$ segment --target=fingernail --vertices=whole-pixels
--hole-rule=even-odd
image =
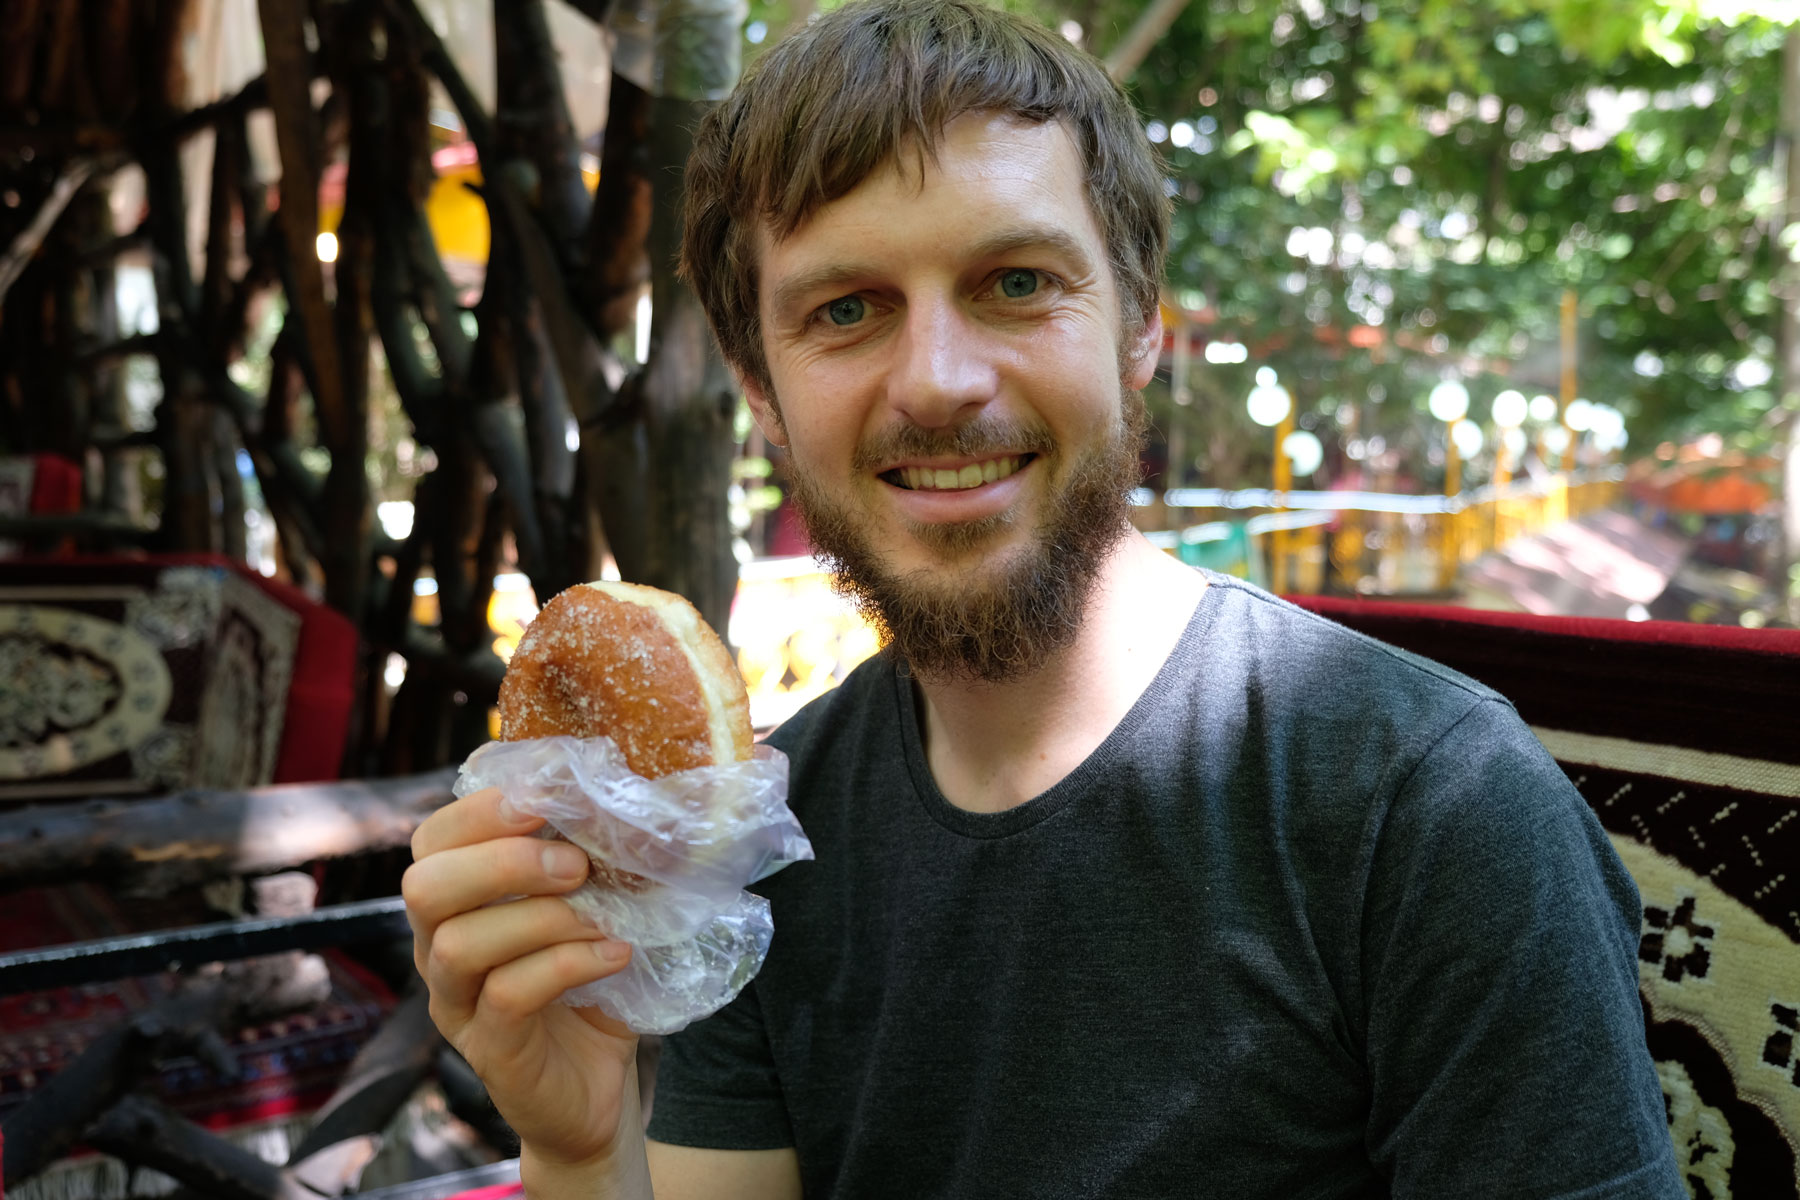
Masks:
[[[612,965],[624,962],[630,955],[631,949],[628,944],[610,940],[602,940],[592,943],[595,954],[604,963]]]
[[[510,797],[502,796],[498,806],[498,813],[501,819],[509,824],[525,824],[534,819],[534,815],[521,811]]]
[[[565,843],[553,843],[545,846],[542,852],[542,867],[548,875],[560,879],[574,879],[583,875],[587,867],[586,855],[578,849]]]

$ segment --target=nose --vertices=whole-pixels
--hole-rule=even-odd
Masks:
[[[996,395],[998,375],[979,324],[972,321],[948,298],[912,304],[907,311],[887,389],[891,405],[922,428],[939,428],[955,425],[971,416]]]

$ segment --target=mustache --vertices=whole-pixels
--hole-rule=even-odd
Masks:
[[[852,467],[857,472],[871,471],[903,459],[941,456],[958,457],[980,457],[1004,454],[1047,454],[1056,448],[1055,440],[1045,426],[1001,417],[981,417],[952,428],[928,429],[908,421],[892,425],[860,443],[853,454]]]

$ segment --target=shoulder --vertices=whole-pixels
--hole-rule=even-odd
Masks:
[[[1191,711],[1178,714],[1196,728],[1212,730],[1237,744],[1261,746],[1271,769],[1296,783],[1309,782],[1354,808],[1392,796],[1449,732],[1466,721],[1513,747],[1534,741],[1508,701],[1492,689],[1449,668],[1351,630],[1230,577],[1209,574],[1209,588],[1191,629],[1177,689]]]
[[[1212,634],[1223,650],[1249,667],[1294,680],[1297,685],[1328,695],[1394,691],[1466,710],[1484,699],[1508,703],[1488,686],[1431,660],[1387,644],[1290,603],[1242,580],[1208,571],[1208,594],[1216,610]]]

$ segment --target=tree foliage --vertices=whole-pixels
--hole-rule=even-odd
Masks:
[[[1778,389],[1770,382],[1779,307],[1781,160],[1777,131],[1781,43],[1800,6],[1772,0],[1296,0],[1191,0],[1128,81],[1165,155],[1176,217],[1168,283],[1172,298],[1198,314],[1208,337],[1243,341],[1253,351],[1244,365],[1201,365],[1196,386],[1218,398],[1244,395],[1257,366],[1274,365],[1309,415],[1341,414],[1338,423],[1425,443],[1424,396],[1443,373],[1466,377],[1480,418],[1498,390],[1556,391],[1561,294],[1572,289],[1580,304],[1580,392],[1623,410],[1636,448],[1719,430],[1745,450],[1768,451],[1780,435]],[[1105,56],[1144,9],[1136,0],[1015,0],[1011,3]],[[1216,478],[1233,454],[1249,470],[1259,461],[1213,433],[1225,417],[1188,413],[1201,472]],[[752,13],[778,30],[791,11],[768,5]]]

